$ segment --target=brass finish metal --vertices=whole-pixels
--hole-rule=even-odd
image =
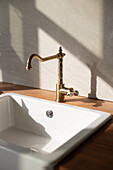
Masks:
[[[42,62],[48,61],[54,59],[58,59],[58,83],[56,85],[56,101],[59,102],[64,102],[65,100],[65,95],[71,96],[74,95],[78,95],[79,92],[76,90],[75,92],[73,88],[68,88],[64,86],[63,81],[63,58],[65,55],[65,53],[62,53],[62,49],[60,46],[59,51],[60,52],[55,55],[43,58],[41,57],[37,54],[33,54],[28,58],[27,63],[26,69],[29,70],[33,69],[32,68],[32,59],[35,58]]]
[[[55,55],[43,58],[41,57],[37,54],[33,54],[28,58],[27,63],[26,69],[29,70],[33,69],[32,68],[32,67],[31,63],[33,58],[35,58],[42,62],[48,61],[54,59],[60,59],[64,57],[66,55],[63,53],[62,52],[61,46],[59,49],[59,53]]]

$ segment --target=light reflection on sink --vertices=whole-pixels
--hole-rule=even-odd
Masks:
[[[111,115],[108,113],[87,109],[68,105],[35,98],[17,94],[9,93],[10,94],[1,95],[0,100],[0,141],[0,165],[3,169],[8,170],[9,167],[13,169],[13,167],[18,170],[29,170],[34,169],[38,166],[40,170],[45,170],[49,169],[49,170],[53,169],[54,165],[65,156],[75,148],[86,139],[100,127],[111,118]],[[5,165],[4,160],[3,153],[8,160],[8,154],[9,152],[13,162]],[[47,109],[53,111],[53,117],[49,118],[46,114]],[[15,163],[13,159],[15,158],[15,153],[17,157]],[[31,162],[30,164],[27,162]]]

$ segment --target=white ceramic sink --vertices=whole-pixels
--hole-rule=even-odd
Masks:
[[[26,96],[12,93],[8,93],[10,94],[5,94],[0,96],[0,167],[4,170],[13,170],[11,169],[20,170],[49,170],[53,169],[58,162],[92,134],[106,122],[111,118],[111,114],[107,113],[78,107],[59,103],[54,102],[36,98]]]

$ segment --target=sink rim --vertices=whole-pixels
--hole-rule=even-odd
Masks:
[[[7,93],[0,95],[0,99],[6,96],[17,95],[17,96],[21,96],[31,99],[29,98],[36,100],[40,100],[45,102],[52,103],[59,105],[67,106],[68,107],[75,108],[86,111],[92,111],[99,114],[99,112],[101,116],[98,118],[93,122],[89,125],[84,128],[86,129],[84,129],[74,136],[69,140],[61,146],[54,151],[54,152],[46,154],[41,154],[37,152],[33,151],[30,150],[30,148],[26,148],[15,145],[12,144],[5,141],[1,139],[0,140],[0,148],[7,150],[10,152],[17,152],[20,154],[25,155],[23,156],[28,156],[32,159],[37,159],[37,161],[45,165],[54,165],[67,155],[76,148],[84,141],[90,136],[98,129],[102,126],[109,120],[113,117],[112,116],[110,113],[96,110],[86,108],[72,105],[67,104],[63,103],[56,103],[58,102],[48,100],[35,97],[25,95],[21,94],[13,93]],[[96,128],[91,128],[93,126]],[[82,132],[82,137],[81,135]]]

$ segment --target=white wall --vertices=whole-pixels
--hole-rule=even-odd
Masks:
[[[43,57],[57,53],[59,46],[62,46],[63,52],[67,54],[64,58],[64,82],[67,86],[71,86],[79,91],[81,96],[97,97],[100,99],[113,100],[113,11],[113,1],[99,0],[29,0],[0,0],[0,80],[2,81],[42,88],[42,89],[55,90],[57,79],[57,60],[41,63],[34,59],[33,62],[33,67],[32,71],[26,71],[25,69],[27,57],[33,53],[37,53]]]

